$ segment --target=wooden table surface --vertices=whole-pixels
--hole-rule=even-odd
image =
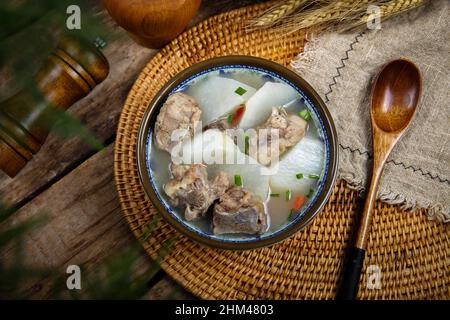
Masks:
[[[136,243],[136,241],[122,215],[118,198],[114,185],[113,154],[116,129],[121,110],[128,92],[140,72],[146,64],[158,51],[141,47],[126,36],[107,45],[103,50],[110,64],[110,73],[105,81],[94,89],[89,95],[72,106],[68,111],[77,117],[98,137],[105,142],[106,148],[98,152],[93,151],[78,138],[63,140],[50,135],[42,149],[13,180],[0,171],[0,200],[19,208],[12,218],[16,222],[46,212],[50,218],[49,222],[26,235],[24,244],[26,249],[25,262],[29,265],[39,267],[52,267],[64,277],[68,265],[83,265],[84,270],[93,270],[105,258]],[[168,297],[178,299],[190,299],[194,297],[169,278],[163,270],[159,270],[148,285],[147,299],[163,299]],[[204,0],[198,13],[190,24],[191,26],[212,15],[255,2],[250,0],[241,1],[225,0]],[[32,299],[48,298],[53,292],[48,278],[37,277],[20,288],[25,297]],[[139,273],[145,271],[152,263],[142,249],[135,272]],[[101,15],[113,25],[112,32],[124,33],[121,29],[111,22],[103,9]],[[14,253],[11,248],[0,253],[0,257],[6,261]]]

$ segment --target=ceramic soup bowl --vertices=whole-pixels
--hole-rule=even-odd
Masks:
[[[166,221],[178,231],[189,238],[202,244],[217,248],[237,250],[264,247],[286,239],[307,226],[321,210],[331,195],[336,178],[338,161],[337,136],[334,124],[327,107],[313,88],[297,74],[282,65],[260,58],[245,56],[227,56],[203,61],[188,68],[173,77],[156,95],[147,108],[140,126],[136,150],[140,180],[148,197]],[[241,96],[233,96],[233,98],[246,100],[247,106],[245,113],[252,112],[250,104],[263,105],[275,101],[294,114],[298,114],[308,121],[308,130],[300,147],[310,151],[297,150],[295,146],[280,156],[280,171],[260,181],[267,181],[269,190],[267,194],[268,228],[265,232],[250,235],[237,233],[227,234],[215,234],[213,227],[212,209],[196,221],[187,221],[184,216],[184,208],[174,206],[164,191],[164,185],[170,178],[169,165],[171,158],[169,152],[158,149],[155,145],[155,123],[161,108],[169,96],[176,92],[182,92],[187,94],[200,95],[198,101],[201,108],[216,106],[207,106],[207,102],[215,101],[220,104],[229,97],[227,83],[223,78],[233,79],[241,83],[233,92]],[[295,171],[296,162],[308,169],[307,162],[315,158],[320,160],[320,171],[312,175],[310,169]],[[286,91],[258,92],[266,82],[277,83]],[[243,186],[246,187],[245,179],[253,179],[248,175],[253,173],[244,167],[239,174],[239,179],[244,178]],[[297,184],[305,190],[310,190],[306,194],[296,197]],[[212,77],[219,77],[218,86],[213,86]],[[260,96],[258,101],[250,100],[255,93]],[[293,102],[286,103],[289,96],[295,94]],[[254,118],[250,115],[247,119],[251,123]],[[264,184],[256,181],[257,188]],[[212,96],[205,99],[202,94]],[[321,154],[313,155],[319,149]],[[209,113],[203,110],[202,116]],[[221,99],[217,95],[225,95]],[[311,142],[310,149],[306,146]],[[318,167],[313,162],[312,167]]]

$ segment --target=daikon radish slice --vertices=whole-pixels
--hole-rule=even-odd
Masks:
[[[323,142],[317,138],[306,136],[286,153],[275,166],[271,167],[270,185],[272,189],[278,191],[291,190],[293,194],[299,195],[300,194],[307,195],[311,188],[315,188],[323,170],[325,153]]]
[[[264,122],[271,114],[272,107],[282,106],[300,97],[299,93],[293,88],[287,84],[272,82],[267,82],[246,102],[246,109],[239,126],[244,129],[252,128]]]
[[[256,91],[256,89],[241,82],[228,78],[217,76],[211,76],[200,80],[190,85],[184,93],[194,98],[198,103],[202,111],[202,125],[205,126],[218,118],[234,110],[238,106],[246,102]]]

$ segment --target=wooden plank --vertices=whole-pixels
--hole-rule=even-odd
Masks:
[[[0,199],[21,207],[10,222],[17,222],[44,212],[49,214],[52,221],[27,235],[25,241],[26,254],[25,262],[33,266],[54,267],[60,275],[65,275],[66,267],[70,264],[83,264],[87,270],[94,270],[102,259],[136,242],[122,217],[113,181],[113,144],[96,154],[76,138],[62,141],[50,135],[42,150],[15,179],[11,179],[0,173]],[[123,40],[109,45],[105,52],[111,64],[110,76],[88,96],[70,108],[71,112],[81,119],[96,135],[105,141],[113,141],[120,111],[126,96],[137,75],[148,60],[156,51],[139,47],[129,40]],[[205,1],[193,24],[206,16],[246,4],[252,1],[237,2],[227,1]],[[24,284],[23,291],[29,298],[45,298],[50,296],[51,288],[47,278],[35,278]],[[186,297],[190,295],[167,278],[163,278],[148,294],[147,298],[168,297],[169,288],[175,288],[175,296]],[[150,261],[143,251],[136,269],[136,275],[148,269]],[[13,247],[0,252],[1,262],[10,260],[13,255]]]
[[[143,299],[154,300],[163,300],[167,299],[176,300],[191,300],[197,298],[179,286],[176,282],[166,275],[158,282],[153,286],[143,298]]]
[[[68,110],[81,120],[92,132],[103,141],[113,138],[121,109],[127,94],[139,72],[157,51],[143,48],[135,44],[131,40],[125,39],[110,44],[104,52],[110,63],[110,73],[104,82],[95,88],[91,94],[74,105]],[[0,198],[7,203],[21,205],[34,196],[47,186],[95,153],[78,138],[63,140],[51,135],[47,140],[42,149],[14,179],[8,177],[2,172],[0,176]]]
[[[120,211],[120,206],[113,182],[113,143],[104,150],[92,157],[55,184],[17,211],[9,222],[16,223],[25,219],[44,213],[49,216],[49,222],[26,235],[24,239],[24,247],[25,251],[24,264],[34,267],[55,268],[57,276],[65,276],[67,266],[73,264],[80,265],[88,272],[95,269],[103,259],[124,249],[137,244]],[[22,288],[25,296],[32,299],[48,298],[52,292],[49,279],[45,278],[35,278],[25,283]],[[152,266],[152,262],[142,249],[135,267],[135,274],[141,274],[146,271]],[[0,252],[0,260],[4,263],[10,263],[14,255],[14,246]],[[150,297],[158,294],[153,292]],[[175,289],[178,293],[184,291]]]
[[[98,138],[109,143],[113,141],[121,109],[128,93],[138,75],[148,61],[158,51],[141,47],[124,35],[121,39],[113,42],[104,49],[104,53],[110,64],[110,72],[106,80],[94,89],[89,95],[72,106],[69,111],[81,120]],[[21,206],[44,190],[50,185],[72,170],[86,159],[95,153],[79,139],[75,138],[63,141],[51,135],[39,152],[13,180],[0,171],[0,199],[12,205]],[[219,0],[221,1],[203,1],[201,8],[190,24],[193,25],[209,16],[254,2],[249,0],[243,1]],[[122,30],[116,26],[110,31],[125,35]],[[100,16],[107,16],[106,12],[101,12]],[[115,25],[110,20],[109,24]]]

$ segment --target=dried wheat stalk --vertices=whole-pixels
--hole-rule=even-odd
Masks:
[[[271,8],[263,13],[260,17],[251,22],[251,26],[256,27],[268,27],[279,22],[280,20],[289,15],[295,11],[309,1],[307,0],[287,0],[275,5]]]
[[[286,19],[281,27],[284,31],[291,32],[301,29],[319,25],[325,25],[329,26],[349,20],[355,15],[359,15],[361,10],[365,12],[368,5],[374,1],[366,0],[355,1],[347,0],[345,1],[324,1],[320,7],[316,6],[308,10],[291,15],[290,17],[286,17]]]
[[[380,7],[381,19],[383,20],[411,9],[415,8],[424,4],[427,0],[343,0],[339,1],[323,0],[287,0],[276,4],[262,15],[253,20],[248,23],[248,28],[251,29],[274,27],[284,32],[291,32],[310,27],[320,26],[326,28],[337,27],[340,31],[363,25],[372,17],[367,12],[368,5],[377,5]]]
[[[380,16],[381,20],[384,20],[412,9],[416,8],[425,4],[426,0],[405,0],[403,1],[392,1],[384,5],[380,5]],[[342,29],[342,31],[347,30],[365,25],[369,19],[370,20],[372,18],[370,14],[367,13],[347,27]]]

